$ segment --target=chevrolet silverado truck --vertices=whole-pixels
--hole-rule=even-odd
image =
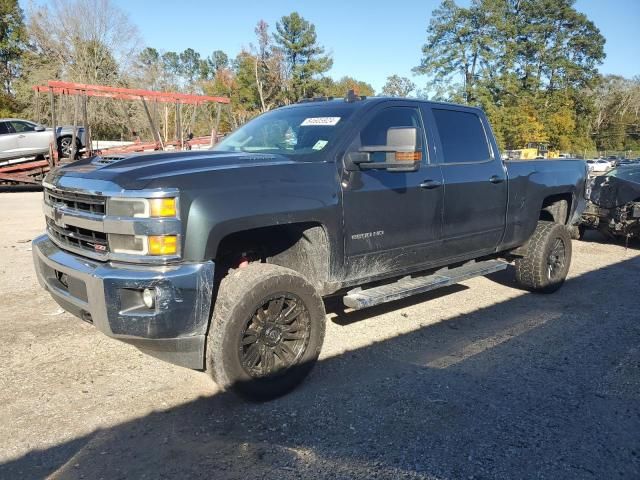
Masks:
[[[127,342],[156,357],[191,369],[206,370],[221,387],[255,399],[269,399],[290,391],[308,374],[319,356],[325,332],[325,297],[341,296],[347,308],[361,309],[501,270],[513,261],[518,285],[535,292],[553,292],[563,284],[569,268],[572,250],[569,226],[578,222],[584,205],[585,162],[576,160],[503,161],[484,112],[472,107],[408,99],[355,97],[352,93],[344,99],[319,99],[279,108],[251,120],[209,151],[168,152],[87,158],[50,172],[43,183],[46,233],[33,241],[33,256],[39,282],[63,308],[109,336]]]

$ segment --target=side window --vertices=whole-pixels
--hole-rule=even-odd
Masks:
[[[432,109],[440,139],[444,163],[479,162],[485,162],[491,158],[486,136],[480,119],[475,113],[443,109]]]
[[[11,133],[8,128],[8,126],[6,122],[0,122],[0,135]]]
[[[418,109],[409,107],[391,107],[378,112],[361,131],[359,136],[360,146],[381,146],[387,144],[387,133],[390,127],[416,127],[422,136],[422,125]],[[385,162],[386,154],[382,152],[378,152],[371,155],[374,162]],[[424,145],[422,155],[425,159]]]
[[[12,121],[11,124],[16,133],[28,132],[33,131],[35,130],[35,126],[26,122],[16,121]]]

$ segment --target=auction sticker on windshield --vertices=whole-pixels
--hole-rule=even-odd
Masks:
[[[342,117],[311,117],[305,119],[300,126],[335,126],[339,121]]]
[[[314,146],[311,148],[314,150],[321,150],[327,145],[328,141],[326,140],[318,140]]]

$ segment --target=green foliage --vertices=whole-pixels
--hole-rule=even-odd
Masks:
[[[0,0],[0,81],[2,84],[2,92],[8,95],[13,94],[13,83],[20,73],[20,61],[24,51],[27,38],[24,22],[24,16],[17,0]],[[2,102],[2,109],[5,110],[15,107],[12,100],[10,101],[5,98]]]
[[[200,73],[200,54],[191,48],[188,48],[179,54],[179,72],[184,78],[188,86],[191,86]]]
[[[229,67],[229,59],[227,54],[220,50],[215,50],[210,56],[201,60],[200,61],[199,75],[201,80],[212,80],[218,70]]]
[[[19,109],[18,104],[13,96],[3,92],[0,95],[0,118],[13,117],[15,113]]]
[[[178,76],[182,70],[180,64],[180,57],[176,52],[171,51],[163,53],[161,57],[164,71],[168,74],[174,77]]]
[[[640,76],[633,79],[627,79],[617,76],[607,76],[595,91],[595,113],[592,127],[598,150],[634,150],[640,146]]]
[[[318,44],[315,25],[306,20],[295,11],[288,16],[284,16],[276,24],[276,33],[274,33],[274,40],[281,50],[283,54],[289,81],[287,87],[287,97],[289,101],[294,102],[301,98],[313,95],[318,90],[317,76],[328,71],[332,66],[332,58],[325,54],[324,48]]]
[[[416,85],[408,78],[399,76],[394,74],[395,75],[388,76],[385,85],[383,86],[382,93],[383,95],[397,97],[407,97],[412,92],[416,89]]]
[[[360,81],[348,76],[345,76],[336,81],[329,77],[325,77],[320,79],[316,89],[319,95],[337,98],[345,97],[349,90],[353,90],[357,95],[372,96],[375,94],[373,87],[366,82]]]
[[[96,84],[113,85],[117,84],[120,79],[118,63],[112,53],[106,45],[99,41],[78,39],[74,40],[74,49],[76,53],[71,59],[70,65],[79,82],[91,84]]]
[[[588,125],[582,120],[592,112],[591,100],[585,93],[596,85],[600,79],[596,68],[604,58],[604,39],[593,23],[583,14],[574,9],[575,0],[473,0],[468,8],[459,7],[454,0],[444,0],[433,13],[420,65],[413,70],[427,77],[428,89],[435,98],[481,105],[489,112],[502,147],[517,148],[528,142],[546,140],[554,148],[564,150],[590,144]]]

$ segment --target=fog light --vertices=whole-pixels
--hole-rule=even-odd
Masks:
[[[156,293],[155,289],[144,289],[142,295],[145,306],[150,309],[154,308],[155,305]]]
[[[178,243],[176,235],[168,235],[164,236],[148,236],[148,253],[151,255],[173,255],[177,254]]]

